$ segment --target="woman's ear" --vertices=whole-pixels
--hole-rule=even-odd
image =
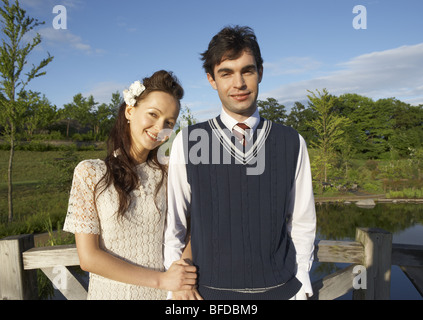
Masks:
[[[128,121],[131,120],[132,114],[134,107],[132,106],[126,106],[125,112],[125,116]]]

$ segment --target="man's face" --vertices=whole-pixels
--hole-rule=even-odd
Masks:
[[[234,60],[226,59],[214,67],[215,79],[209,74],[207,74],[208,79],[213,88],[217,91],[220,99],[226,112],[235,119],[239,121],[243,121],[254,113],[257,107],[256,103],[259,89],[259,83],[261,82],[263,71],[262,69],[258,70],[254,56],[245,50],[240,57]]]

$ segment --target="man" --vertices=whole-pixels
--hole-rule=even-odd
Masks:
[[[222,114],[214,119],[185,128],[174,140],[169,165],[168,190],[169,207],[165,237],[165,267],[179,259],[185,247],[184,256],[191,257],[198,270],[198,290],[189,298],[198,298],[198,294],[205,299],[306,299],[306,294],[312,295],[309,273],[313,258],[316,219],[310,167],[306,145],[303,138],[294,130],[261,118],[257,108],[258,90],[263,74],[263,61],[254,32],[248,27],[235,26],[222,29],[211,41],[207,50],[202,55],[203,64],[210,84],[217,92],[222,103]],[[179,293],[174,293],[175,297],[184,297]]]

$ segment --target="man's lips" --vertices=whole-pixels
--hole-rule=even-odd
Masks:
[[[238,101],[243,101],[248,99],[250,94],[249,92],[245,93],[235,94],[230,95],[232,98]]]

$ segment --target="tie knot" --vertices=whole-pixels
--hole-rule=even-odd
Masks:
[[[244,130],[250,129],[251,128],[247,125],[243,123],[237,123],[236,126],[237,126]]]
[[[247,125],[243,123],[239,123],[235,125],[233,129],[233,133],[238,139],[243,146],[247,145],[246,144],[245,136],[246,134],[245,130],[249,129],[251,128]]]

